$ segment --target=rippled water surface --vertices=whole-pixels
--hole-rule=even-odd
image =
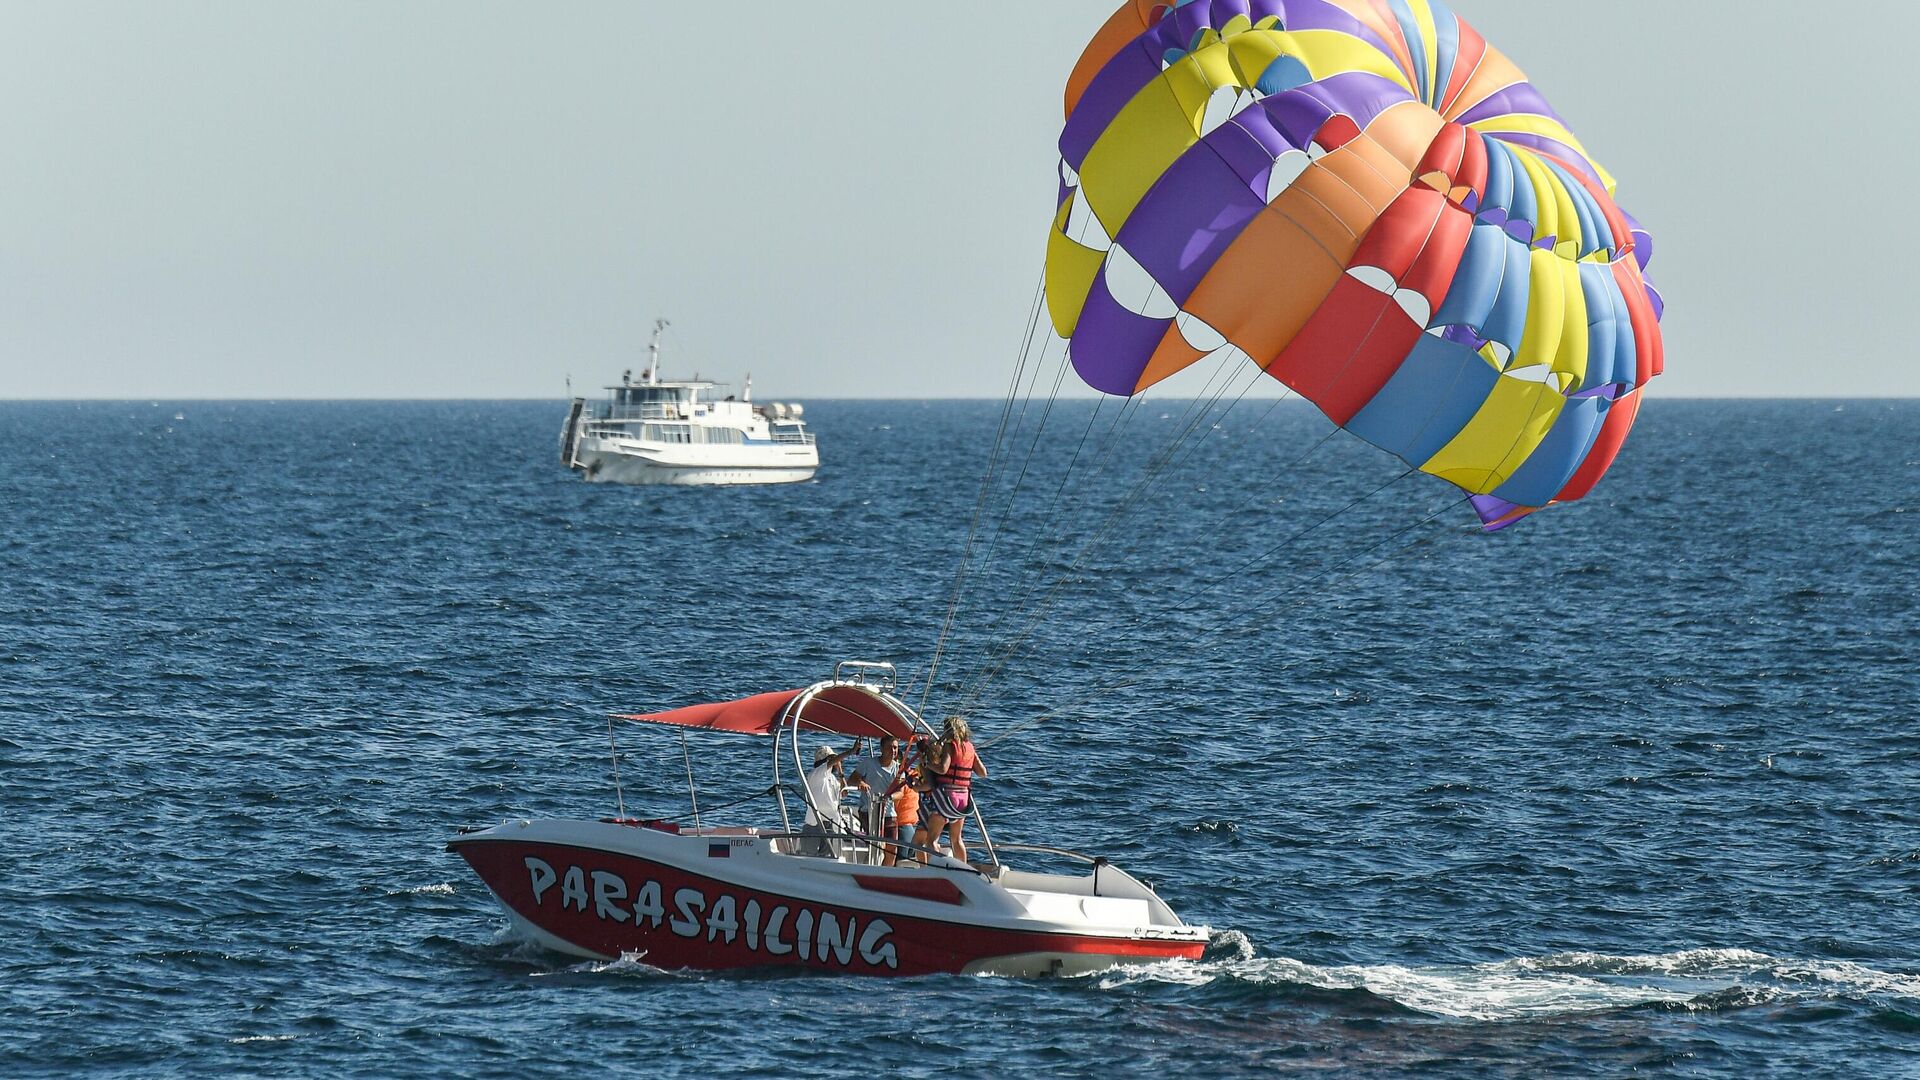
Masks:
[[[827,464],[815,483],[772,489],[672,490],[586,486],[556,466],[554,403],[0,403],[0,1073],[550,1075],[1115,1075],[1118,1067],[1200,1076],[1284,1069],[1470,1076],[1643,1071],[1687,1076],[1920,1075],[1920,403],[1652,402],[1618,467],[1592,498],[1487,538],[1450,494],[1289,403],[1243,402],[1159,459],[1192,417],[1185,401],[1148,402],[1112,428],[1113,403],[1032,408],[975,530],[975,559],[933,702],[949,708],[992,674],[972,711],[983,739],[1059,708],[991,748],[984,798],[996,836],[1103,851],[1153,880],[1183,915],[1217,928],[1206,961],[1047,981],[945,977],[889,982],[793,974],[715,976],[567,960],[504,940],[498,909],[443,843],[457,826],[528,815],[601,816],[613,804],[604,713],[803,685],[844,657],[890,658],[918,676],[934,646],[1000,414],[999,403],[809,403]],[[630,728],[620,739],[629,808],[670,817],[686,810],[677,738]],[[765,785],[761,746],[704,741],[702,797],[718,803]],[[1020,646],[997,673],[985,641]],[[764,823],[770,803],[731,812]]]

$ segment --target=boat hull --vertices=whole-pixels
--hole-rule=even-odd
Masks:
[[[1093,932],[972,915],[996,897],[978,895],[989,886],[972,879],[963,892],[946,871],[895,871],[886,876],[825,875],[810,889],[803,873],[780,888],[727,873],[734,840],[709,843],[710,874],[644,855],[598,847],[479,836],[448,845],[467,861],[508,913],[519,934],[556,951],[592,958],[636,957],[661,968],[723,969],[780,966],[882,976],[948,973],[1024,975],[1075,974],[1125,964],[1198,958],[1206,945],[1203,928],[1140,928]],[[753,854],[741,848],[744,871]]]
[[[755,464],[679,462],[637,454],[601,452],[579,454],[579,469],[589,482],[636,485],[719,486],[793,483],[807,481],[815,475],[818,465],[817,454],[796,455],[791,463],[759,465]]]

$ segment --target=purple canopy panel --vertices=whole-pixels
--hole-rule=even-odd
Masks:
[[[1155,319],[1126,310],[1107,289],[1104,269],[1089,291],[1072,339],[1072,362],[1076,371],[1089,386],[1104,393],[1127,397],[1135,392],[1140,376],[1171,323],[1171,319]]]
[[[1457,122],[1466,125],[1511,114],[1536,114],[1560,121],[1559,117],[1553,111],[1543,96],[1529,83],[1518,83],[1490,95],[1464,114],[1457,118]]]
[[[1283,25],[1288,31],[1307,30],[1331,30],[1350,35],[1367,42],[1384,55],[1393,55],[1387,43],[1363,23],[1342,9],[1324,0],[1286,0],[1280,6]]]
[[[1511,526],[1539,508],[1527,507],[1488,495],[1470,495],[1469,501],[1481,520],[1484,532],[1496,532]]]
[[[1406,89],[1388,80],[1366,72],[1348,72],[1286,91],[1260,102],[1280,131],[1295,145],[1305,147],[1329,118],[1336,114],[1349,116],[1361,130],[1365,130],[1375,117],[1389,107],[1413,100]]]
[[[1184,303],[1223,251],[1265,206],[1266,180],[1275,156],[1250,128],[1257,126],[1286,150],[1293,149],[1256,109],[1245,110],[1256,123],[1243,126],[1236,120],[1228,121],[1189,148],[1155,183],[1115,238],[1178,303]]]
[[[1644,276],[1653,254],[1654,244],[1653,237],[1630,212],[1621,206],[1620,211],[1628,225],[1633,240],[1634,252],[1637,263]]]
[[[1151,48],[1148,39],[1151,35],[1144,36],[1120,50],[1092,79],[1067,119],[1060,138],[1059,147],[1062,158],[1077,171],[1081,167],[1089,150],[1125,105],[1145,86],[1161,73],[1160,51]]]

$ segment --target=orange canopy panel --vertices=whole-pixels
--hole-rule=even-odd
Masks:
[[[905,739],[912,731],[908,721],[885,700],[863,687],[837,684],[819,692],[804,707],[800,726],[806,730],[870,737],[889,735]],[[804,690],[785,690],[729,701],[700,704],[652,714],[620,714],[621,719],[771,736],[781,724],[786,709]]]

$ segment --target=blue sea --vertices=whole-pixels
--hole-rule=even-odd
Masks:
[[[0,1074],[55,1076],[1171,1076],[1920,1075],[1920,402],[1651,401],[1616,468],[1590,498],[1484,536],[1453,493],[1288,402],[1045,403],[809,401],[825,464],[811,484],[706,490],[589,486],[555,460],[563,402],[0,403]],[[502,914],[444,843],[458,827],[524,816],[605,816],[616,806],[605,715],[808,684],[844,658],[889,660],[921,679],[971,550],[928,710],[967,709],[992,771],[980,794],[994,837],[1109,853],[1214,935],[1206,960],[1047,981],[944,976],[892,982],[795,973],[711,975],[561,958],[506,939]],[[615,736],[628,812],[683,817],[688,802],[678,736],[627,726]],[[765,786],[765,745],[741,736],[691,740],[702,801],[712,807]],[[723,813],[745,824],[774,819],[765,799]],[[980,498],[1003,415],[1002,458]]]

